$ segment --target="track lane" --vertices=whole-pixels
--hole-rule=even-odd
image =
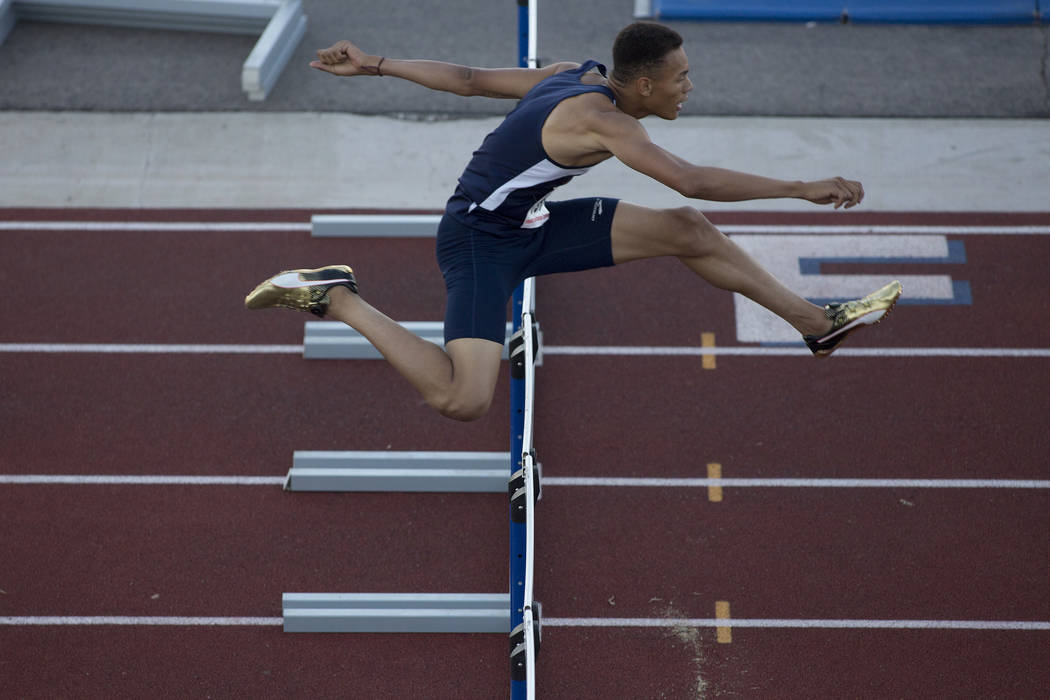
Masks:
[[[282,475],[290,468],[294,450],[427,450],[436,449],[502,451],[509,445],[509,388],[502,377],[491,412],[484,420],[466,425],[444,419],[422,403],[412,388],[382,361],[305,361],[297,356],[91,355],[7,354],[0,383],[4,393],[20,400],[0,402],[0,419],[6,426],[0,453],[7,473]]]
[[[874,478],[1047,478],[1042,456],[1050,449],[1050,439],[1039,420],[1006,419],[1021,406],[1041,414],[1050,410],[1050,380],[1045,359],[884,358],[789,358],[719,357],[715,371],[701,370],[699,358],[557,357],[551,357],[537,373],[536,441],[548,476],[619,476],[706,477],[706,463],[722,463],[723,477]],[[554,408],[571,404],[575,408],[568,416]]]
[[[505,520],[506,503],[489,494],[344,494],[283,492],[279,487],[173,486],[6,486],[0,489],[0,528],[13,535],[0,542],[0,558],[19,563],[2,574],[0,616],[101,615],[136,616],[217,616],[280,617],[282,592],[506,592],[507,534],[491,523]]]
[[[546,489],[538,525],[537,594],[548,617],[666,618],[666,606],[675,606],[676,617],[711,619],[716,600],[729,600],[734,617],[761,619],[1022,620],[1050,622],[1050,605],[1040,589],[1050,562],[1042,534],[1050,523],[1047,493],[1024,491],[941,491],[921,493],[905,490],[725,489],[723,502],[710,503],[705,489],[560,488]]]
[[[6,651],[0,658],[0,672],[5,680],[5,690],[20,698],[89,697],[251,697],[255,698],[392,697],[495,698],[506,694],[508,666],[505,645],[494,635],[327,635],[285,634],[279,629],[125,628],[106,630],[95,628],[20,628],[3,630]]]
[[[1050,390],[1044,359],[836,358],[823,362],[807,358],[719,358],[716,371],[700,370],[698,358],[558,357],[548,358],[538,375],[537,441],[549,476],[704,477],[707,462],[722,463],[725,477],[1046,478],[1039,455],[1050,449],[1050,438],[1036,421],[1002,421],[1016,406],[1045,407]],[[0,449],[7,473],[284,475],[295,450],[437,449],[503,451],[508,444],[506,376],[501,379],[491,413],[479,423],[462,424],[442,419],[420,401],[410,386],[381,361],[305,361],[295,356],[202,356],[6,354],[0,384],[7,395],[21,398],[0,404],[6,434]],[[617,380],[602,382],[581,380],[592,373]],[[930,399],[930,384],[937,386],[938,400]],[[555,407],[574,405],[568,415]]]

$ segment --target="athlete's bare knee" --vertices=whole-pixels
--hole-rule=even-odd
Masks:
[[[472,398],[452,397],[446,400],[431,402],[432,406],[443,416],[456,420],[466,422],[478,420],[486,415],[491,405],[492,398]]]
[[[449,342],[446,347],[453,362],[453,369],[450,383],[443,386],[436,396],[426,398],[429,404],[442,415],[459,421],[474,421],[486,415],[492,403],[500,365],[501,345],[491,341],[476,339],[457,339]]]
[[[669,211],[674,221],[673,231],[675,254],[679,257],[701,257],[710,253],[714,244],[723,235],[707,219],[700,211],[690,206],[684,206]]]
[[[486,390],[484,386],[464,385],[454,384],[439,395],[426,398],[428,403],[443,416],[456,420],[467,422],[477,420],[486,415],[491,405],[493,397],[493,390]]]

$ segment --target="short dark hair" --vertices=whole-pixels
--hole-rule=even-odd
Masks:
[[[622,29],[617,36],[613,45],[613,79],[618,82],[625,83],[647,74],[661,65],[668,53],[679,48],[684,43],[680,34],[666,26],[651,22],[635,22]]]

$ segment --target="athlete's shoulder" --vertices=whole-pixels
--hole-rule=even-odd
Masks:
[[[581,63],[570,61],[562,61],[550,64],[544,68],[552,75],[569,71],[578,70],[582,65]]]

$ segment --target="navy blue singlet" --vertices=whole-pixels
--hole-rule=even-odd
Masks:
[[[605,76],[605,66],[593,60],[588,60],[578,68],[558,73],[545,79],[532,88],[498,127],[487,136],[460,177],[458,187],[446,205],[446,213],[471,228],[496,233],[514,229],[528,229],[541,227],[550,216],[544,202],[555,188],[568,182],[573,176],[585,173],[590,168],[568,168],[551,159],[542,147],[541,130],[550,112],[564,99],[589,92],[599,92],[614,100],[614,93],[606,86],[580,83],[581,76],[595,67]]]

